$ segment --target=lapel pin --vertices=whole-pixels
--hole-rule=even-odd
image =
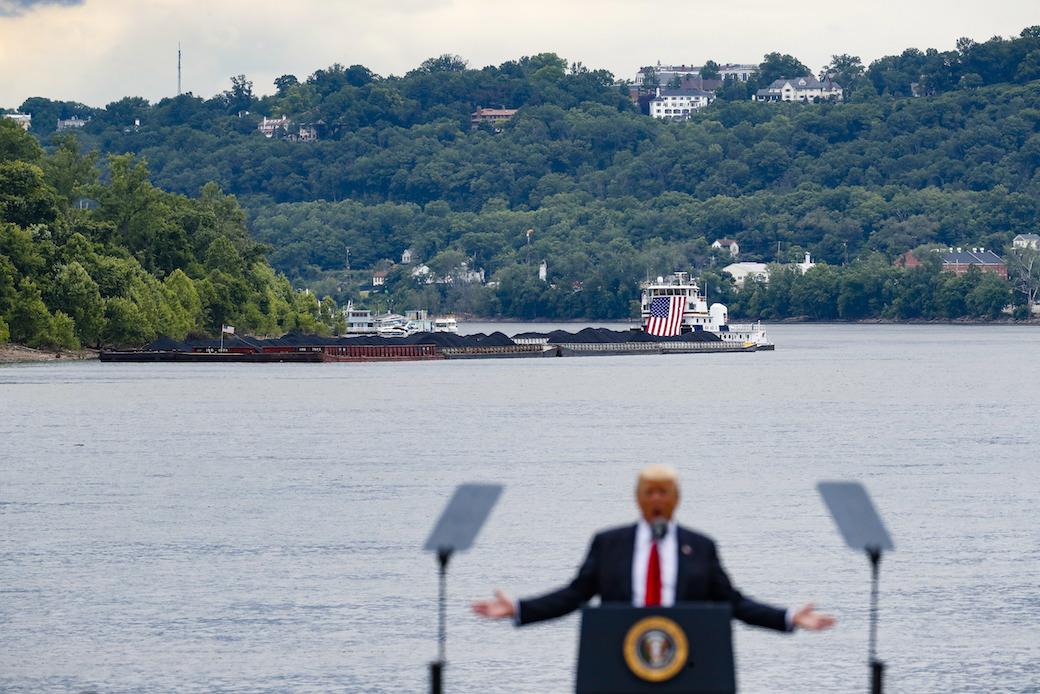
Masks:
[[[688,555],[692,554],[692,549],[690,545],[683,545],[681,550],[683,554]]]

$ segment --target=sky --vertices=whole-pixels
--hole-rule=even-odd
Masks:
[[[619,79],[633,79],[640,66],[657,64],[700,65],[705,62],[758,64],[771,51],[793,55],[817,73],[835,54],[857,55],[864,64],[909,48],[953,50],[960,36],[982,42],[994,36],[1015,37],[1027,26],[1040,25],[1040,4],[1035,0],[855,0],[843,3],[819,0],[671,0],[527,0],[515,3],[485,0],[15,0],[0,0],[0,108],[15,109],[32,95],[100,107],[129,95],[155,101],[177,94],[178,42],[181,47],[182,91],[208,98],[230,88],[230,76],[246,74],[258,95],[274,93],[273,79],[291,73],[301,79],[332,64],[363,65],[381,76],[403,75],[430,57],[455,53],[475,69],[549,51],[591,69],[607,69]]]

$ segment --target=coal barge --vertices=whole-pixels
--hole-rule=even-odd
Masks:
[[[276,339],[256,339],[245,337],[217,340],[179,342],[164,336],[142,349],[104,351],[98,357],[104,362],[168,362],[223,363],[408,361],[446,359],[516,358],[620,355],[625,354],[661,354],[747,352],[757,351],[756,345],[725,341],[707,330],[668,337],[653,336],[641,330],[615,331],[604,329],[587,328],[574,333],[559,330],[548,333],[522,333],[511,338],[500,332],[462,336],[450,333],[419,333],[402,338],[388,338],[368,335],[353,337],[324,337],[291,333]]]

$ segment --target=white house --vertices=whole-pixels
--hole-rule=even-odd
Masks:
[[[1029,247],[1035,250],[1040,250],[1040,235],[1030,233],[1028,234],[1018,234],[1013,240],[1013,247],[1020,248],[1024,248]]]
[[[804,262],[795,264],[796,267],[798,267],[803,275],[810,269],[816,265],[815,263],[811,261],[810,253],[806,252]]]
[[[719,72],[720,78],[724,80],[728,78],[732,78],[742,82],[747,82],[752,75],[758,70],[758,66],[750,64],[728,64],[719,66]]]
[[[712,247],[720,249],[728,249],[732,257],[733,256],[737,256],[739,252],[739,244],[734,240],[724,238],[714,241],[711,245]]]
[[[282,127],[288,127],[289,119],[283,115],[280,119],[269,119],[265,117],[262,120],[260,124],[258,124],[257,129],[264,134],[266,138],[271,138],[274,134],[277,128]]]
[[[634,85],[642,86],[648,71],[653,69],[660,85],[666,85],[677,76],[682,80],[699,77],[703,66],[671,65],[662,65],[659,60],[656,66],[643,67],[635,74]],[[756,65],[744,64],[731,64],[719,65],[719,79],[731,78],[746,82],[758,68]]]
[[[723,270],[733,276],[736,282],[737,289],[742,289],[747,279],[756,279],[768,282],[769,276],[769,272],[766,263],[750,262],[741,262],[731,264],[723,268]]]
[[[755,101],[770,101],[774,102],[787,101],[797,101],[808,102],[818,98],[822,100],[832,98],[840,101],[842,97],[842,87],[828,78],[822,82],[811,76],[789,79],[780,79],[773,82],[768,88],[758,90],[754,98]]]
[[[18,123],[23,129],[27,131],[31,125],[32,118],[31,114],[11,113],[7,114],[3,114],[0,117],[6,117]]]
[[[654,99],[649,102],[649,115],[655,118],[677,120],[688,120],[693,112],[710,104],[715,98],[715,93],[696,89],[679,89],[671,90],[658,88]]]
[[[87,121],[74,115],[73,117],[65,120],[59,119],[57,122],[56,130],[61,131],[68,128],[81,128],[86,125]]]

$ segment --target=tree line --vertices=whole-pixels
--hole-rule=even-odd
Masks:
[[[214,183],[203,187],[197,199],[166,192],[150,185],[146,164],[129,155],[112,155],[105,163],[106,183],[99,183],[96,153],[83,154],[75,138],[61,138],[52,154],[45,154],[36,140],[10,119],[0,119],[0,342],[12,341],[40,348],[76,348],[106,345],[140,346],[163,334],[179,339],[219,335],[223,325],[236,325],[251,333],[279,335],[290,330],[328,333],[343,324],[331,299],[320,303],[314,295],[295,291],[284,276],[275,274],[264,257],[268,248],[248,238],[244,214],[232,196],[224,195]]]
[[[639,280],[680,269],[711,273],[729,261],[709,245],[722,237],[739,241],[742,259],[781,263],[799,260],[806,251],[829,268],[876,267],[924,244],[1005,249],[1016,233],[1035,231],[1040,213],[1040,82],[1027,80],[1038,32],[1027,28],[1018,39],[957,43],[957,70],[983,77],[931,86],[917,74],[912,98],[878,76],[889,70],[918,71],[920,64],[876,62],[865,70],[851,55],[836,56],[827,69],[846,84],[846,103],[770,104],[720,99],[685,123],[662,122],[641,116],[609,75],[546,53],[474,71],[455,55],[432,58],[402,78],[383,78],[360,66],[320,69],[303,81],[289,74],[276,80],[276,94],[257,98],[245,76],[233,78],[231,90],[207,100],[185,95],[154,104],[128,98],[110,105],[75,136],[80,143],[105,155],[147,160],[152,182],[191,201],[211,184],[241,204],[251,241],[262,243],[272,266],[299,287],[335,301],[474,312],[482,316],[561,318],[632,316]],[[391,268],[406,250],[447,277],[463,265],[484,269],[493,286],[475,287],[459,282],[420,284],[406,266],[392,269],[386,293],[363,297],[373,270]],[[255,129],[261,116],[284,113],[300,121],[319,120],[328,128],[317,143],[265,137]],[[469,114],[477,105],[519,108],[509,121],[470,129]],[[768,54],[759,69],[762,78],[806,67],[790,56]],[[160,275],[181,261],[170,249],[141,256],[142,268]],[[101,182],[123,180],[121,169],[100,166]],[[750,317],[765,311],[733,297],[734,307]],[[64,148],[58,140],[45,146],[54,157]],[[544,260],[547,282],[536,276]]]

